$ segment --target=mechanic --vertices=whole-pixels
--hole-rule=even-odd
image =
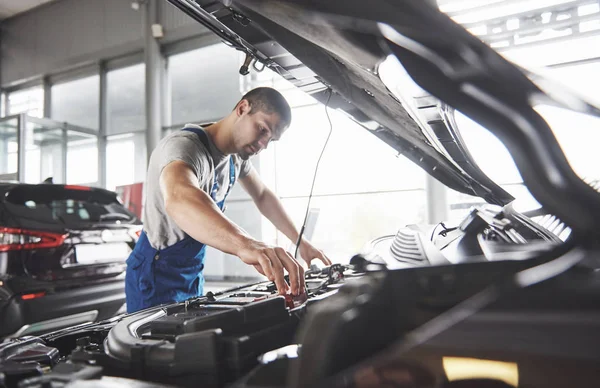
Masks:
[[[127,312],[132,312],[160,304],[182,301],[202,294],[204,281],[202,273],[207,245],[236,256],[275,283],[279,293],[297,295],[304,292],[304,271],[302,265],[281,247],[270,246],[253,238],[223,214],[225,200],[238,179],[262,214],[292,241],[297,241],[298,233],[279,199],[261,180],[249,159],[281,137],[291,122],[291,110],[285,98],[275,89],[262,87],[252,90],[242,97],[230,114],[221,120],[204,128],[190,124],[162,139],[152,153],[147,173],[144,213],[144,228],[134,249],[127,260],[126,283]],[[299,248],[300,255],[309,265],[313,259],[318,259],[328,266],[332,264],[324,253],[316,248],[307,239],[302,239]],[[289,286],[284,278],[284,269],[289,273]]]

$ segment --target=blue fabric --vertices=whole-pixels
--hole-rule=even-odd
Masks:
[[[194,297],[202,295],[203,291],[204,279],[202,272],[204,265],[206,246],[187,235],[184,239],[169,247],[159,250],[154,249],[149,242],[144,230],[127,260],[126,283],[126,300],[128,313],[165,303],[179,302]],[[215,177],[211,193],[211,197],[222,211],[225,201],[235,181],[235,164],[231,156],[229,162],[230,167],[229,186],[222,201],[216,203],[216,194],[220,188]],[[185,128],[184,130],[195,132],[205,144],[206,133],[195,128]]]

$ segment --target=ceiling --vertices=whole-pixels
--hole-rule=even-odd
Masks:
[[[34,8],[45,3],[47,3],[54,0],[0,0],[0,20],[3,20]]]

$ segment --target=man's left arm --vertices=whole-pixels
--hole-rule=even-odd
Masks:
[[[259,210],[265,217],[271,221],[276,228],[286,235],[289,239],[295,243],[298,238],[298,232],[278,197],[263,183],[255,169],[253,167],[245,177],[238,178],[245,190],[251,197]],[[309,267],[312,260],[318,259],[326,265],[331,265],[331,262],[323,252],[315,247],[307,240],[303,238],[299,248],[300,255],[307,263]]]

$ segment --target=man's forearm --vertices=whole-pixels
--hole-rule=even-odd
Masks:
[[[225,217],[221,211],[207,194],[193,186],[182,190],[168,198],[165,203],[167,213],[175,222],[179,227],[194,239],[226,253],[237,255],[240,250],[247,246],[248,241],[252,239],[245,231]]]
[[[298,237],[298,232],[289,216],[285,210],[279,198],[270,190],[266,189],[262,196],[257,200],[256,204],[261,213],[279,230],[286,235],[289,239],[295,243]]]

